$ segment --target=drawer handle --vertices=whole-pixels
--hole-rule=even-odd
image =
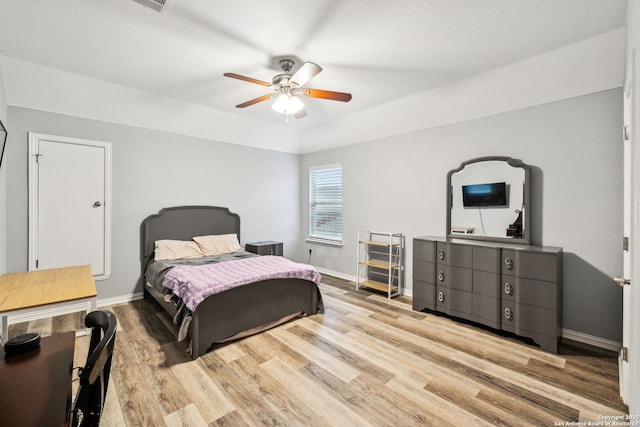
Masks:
[[[504,262],[508,270],[512,270],[513,268],[513,260],[509,257],[505,257]]]
[[[511,309],[509,308],[505,308],[504,311],[504,315],[507,320],[512,320],[513,318],[513,313]]]
[[[510,282],[506,282],[504,285],[504,292],[508,295],[513,295],[513,286]]]
[[[438,257],[440,260],[444,260],[445,258],[445,251],[442,249],[441,248],[438,252]]]
[[[444,273],[443,271],[439,271],[438,274],[438,280],[440,281],[444,281],[445,277]]]
[[[444,303],[444,294],[441,290],[441,292],[438,292],[438,301],[442,303],[443,301]]]

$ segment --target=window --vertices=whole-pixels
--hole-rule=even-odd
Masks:
[[[309,239],[314,240],[325,241],[331,243],[342,243],[342,166],[337,164],[309,168],[310,195],[309,216]]]

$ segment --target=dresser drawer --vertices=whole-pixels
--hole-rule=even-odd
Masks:
[[[439,286],[437,288],[437,310],[457,317],[468,318],[472,311],[472,293],[455,289],[451,289]]]
[[[513,275],[522,278],[534,279],[551,282],[557,282],[559,273],[558,256],[554,254],[521,251],[507,250],[502,250],[502,274]]]
[[[413,267],[413,276],[414,280],[418,280],[433,284],[437,283],[436,282],[436,267],[435,263],[422,261],[414,260]]]
[[[473,270],[473,292],[476,293],[493,297],[494,298],[500,298],[500,290],[501,278],[500,274],[482,271]]]
[[[470,292],[472,291],[472,270],[463,268],[448,266],[441,268],[444,266],[437,266],[441,269],[438,270],[436,275],[437,279],[437,284],[440,286],[445,286],[452,289],[464,290]]]
[[[558,295],[559,291],[557,283],[521,278],[513,276],[503,275],[500,289],[503,300],[550,309],[556,311],[559,306]]]
[[[502,329],[524,336],[529,336],[527,332],[555,337],[558,333],[558,320],[556,311],[554,310],[523,304],[514,303],[502,300]]]
[[[473,314],[476,319],[475,320],[500,330],[501,320],[501,299],[484,295],[480,295],[473,293]]]
[[[556,283],[520,278],[515,278],[515,288],[513,296],[516,303],[529,305],[551,309],[555,311],[558,306],[558,289]]]
[[[426,308],[432,310],[436,310],[436,285],[418,280],[414,278],[413,283],[413,292],[412,301],[414,310],[420,311]]]
[[[472,268],[473,262],[472,263],[473,252],[471,246],[456,244],[454,243],[438,242],[437,247],[438,252],[437,256],[438,262],[443,262],[449,266],[468,268],[468,269]]]
[[[502,261],[501,256],[501,249],[491,248],[474,247],[472,253],[472,265],[474,270],[496,273],[500,273]]]
[[[429,241],[414,239],[413,242],[413,257],[414,263],[417,261],[423,261],[436,262],[436,241]]]

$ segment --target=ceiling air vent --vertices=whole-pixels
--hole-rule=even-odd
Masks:
[[[133,0],[133,1],[153,10],[160,13],[165,13],[168,7],[171,0]]]

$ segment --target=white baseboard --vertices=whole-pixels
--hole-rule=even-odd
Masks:
[[[40,310],[14,315],[8,317],[9,324],[19,323],[57,316],[86,310],[87,306],[86,302],[71,304],[55,308],[44,308]],[[118,304],[130,302],[136,300],[142,299],[144,295],[143,292],[130,294],[116,297],[102,299],[98,299],[96,305],[98,307],[112,306]]]
[[[562,329],[562,337],[568,339],[585,344],[604,349],[613,351],[618,352],[622,345],[620,342],[615,341],[579,332],[567,329]]]
[[[109,306],[131,302],[137,300],[144,299],[144,292],[136,292],[136,293],[120,296],[109,298],[99,299],[97,302],[97,307],[102,307]]]
[[[315,266],[314,266],[321,274],[323,273],[329,275],[342,279],[350,281],[355,282],[357,281],[357,277],[340,272],[327,269]]]

